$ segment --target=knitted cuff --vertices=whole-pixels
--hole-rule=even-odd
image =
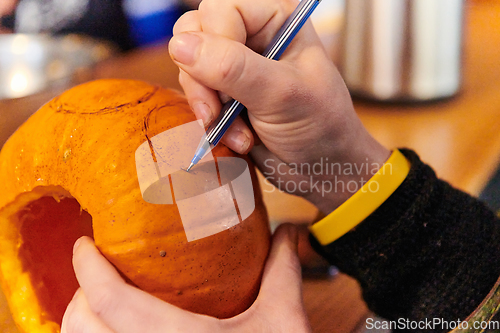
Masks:
[[[400,149],[411,163],[411,169],[405,181],[375,212],[353,230],[332,243],[322,247],[311,235],[311,243],[316,250],[342,271],[358,280],[363,290],[363,296],[371,310],[388,319],[395,320],[402,318],[413,320],[440,318],[447,320],[464,319],[482,302],[500,275],[500,245],[500,224],[495,215],[484,204],[438,179],[433,170],[422,162],[413,151]]]

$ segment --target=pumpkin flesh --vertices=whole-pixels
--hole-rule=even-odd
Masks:
[[[30,272],[32,285],[42,287],[35,289],[36,296],[40,303],[45,319],[56,322],[61,322],[65,310],[78,286],[72,267],[71,256],[73,244],[78,238],[84,235],[92,237],[92,218],[87,212],[83,211],[77,201],[72,198],[57,198],[45,196],[31,203],[18,213],[16,217],[20,226],[21,245],[19,249],[19,258],[22,264],[23,270]]]

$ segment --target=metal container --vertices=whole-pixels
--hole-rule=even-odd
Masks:
[[[112,44],[79,35],[51,36],[47,35],[11,34],[0,35],[0,99],[17,98],[30,95],[41,91],[55,85],[65,85],[77,75],[90,69],[98,62],[110,57],[116,50]]]
[[[461,60],[464,0],[346,0],[346,13],[342,36],[342,43],[339,67],[352,94],[384,101],[424,101],[444,98],[452,96],[460,90],[461,76]]]
[[[0,149],[11,134],[32,114],[46,102],[70,87],[89,80],[93,78],[93,68],[98,62],[112,57],[117,51],[116,47],[109,43],[78,35],[54,36],[42,35],[6,34],[0,36]]]

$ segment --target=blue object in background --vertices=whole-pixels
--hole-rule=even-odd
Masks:
[[[495,174],[490,180],[479,196],[479,199],[486,203],[489,207],[491,209],[499,214],[500,214],[500,165],[495,173]]]
[[[180,0],[123,0],[123,8],[128,21],[131,37],[135,46],[143,46],[160,42],[166,40],[172,36],[172,30],[175,22],[182,14],[185,10],[185,8]]]

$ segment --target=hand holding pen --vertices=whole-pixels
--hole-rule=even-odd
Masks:
[[[292,163],[311,165],[325,160],[352,164],[384,162],[389,152],[370,136],[355,113],[349,94],[342,79],[323,46],[310,21],[306,22],[279,61],[270,60],[261,55],[298,4],[297,0],[226,0],[223,5],[219,0],[208,1],[204,0],[197,11],[188,12],[181,17],[174,28],[174,35],[169,44],[170,53],[174,61],[180,68],[180,81],[189,103],[198,119],[208,126],[217,118],[222,107],[218,92],[222,92],[238,101],[246,107],[252,130],[238,116],[221,140],[227,147],[240,154],[247,154],[251,149],[251,156],[257,166],[273,184],[288,192],[305,197],[326,212],[346,200],[352,194],[341,189],[322,196],[313,185],[336,175],[292,174],[286,171]],[[355,175],[341,174],[330,182],[361,182],[371,175],[361,173]],[[253,148],[253,142],[257,137],[262,144]],[[272,191],[273,187],[266,187],[264,191]],[[282,187],[289,182],[289,188]]]
[[[302,0],[295,10],[285,22],[264,52],[262,56],[272,60],[278,60],[301,28],[317,6],[321,0]],[[190,164],[186,171],[188,171],[204,157],[212,148],[216,146],[239,114],[247,108],[234,98],[225,103],[218,117],[207,130],[206,136],[202,138],[200,143]]]

